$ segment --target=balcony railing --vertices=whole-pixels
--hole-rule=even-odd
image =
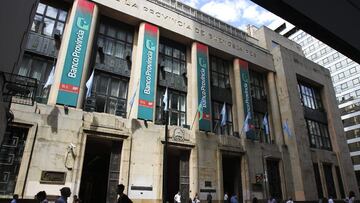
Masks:
[[[32,78],[5,72],[0,72],[0,76],[2,79],[3,83],[2,90],[2,94],[3,102],[9,103],[8,102],[26,105],[34,105],[34,104],[36,93],[38,86],[38,82],[37,80]]]

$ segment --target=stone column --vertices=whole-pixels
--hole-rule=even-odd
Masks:
[[[282,146],[284,143],[284,137],[282,127],[280,112],[279,105],[276,88],[275,79],[275,74],[272,72],[268,72],[267,77],[268,87],[268,91],[270,102],[270,113],[271,128],[269,129],[273,129],[271,131],[272,137],[277,145]]]
[[[157,79],[158,59],[159,35],[159,29],[155,26],[148,23],[142,22],[139,27],[139,31],[135,35],[134,40],[137,40],[137,43],[134,43],[133,49],[131,73],[129,84],[128,96],[127,115],[128,118],[138,118],[140,92],[143,95],[149,93],[145,89],[145,80],[141,81],[142,75],[144,79],[147,77],[145,72],[142,68],[149,66],[148,70],[154,77],[150,76],[149,80],[154,85],[150,85],[150,92],[154,94],[153,101],[149,101],[153,99],[146,100],[146,103],[140,106],[147,106],[146,108],[150,109],[153,108],[153,112],[152,119],[154,119],[155,112],[156,106]],[[149,64],[145,64],[151,56],[147,55],[150,51],[154,54],[151,57],[153,61]],[[156,44],[152,44],[148,37],[154,38],[151,37],[155,37]],[[134,100],[132,107],[129,103],[133,96]],[[149,49],[148,53],[148,50],[143,49]],[[150,50],[151,49],[156,49],[154,50]],[[142,101],[145,101],[143,98]]]
[[[73,56],[72,61],[77,64],[74,70],[74,78],[69,76],[68,80],[80,80],[79,85],[73,85],[73,87],[62,87],[69,90],[74,94],[77,94],[77,98],[72,106],[78,108],[82,108],[83,97],[86,90],[85,83],[89,76],[89,65],[96,26],[98,11],[97,5],[91,2],[84,0],[75,0],[69,14],[69,20],[63,34],[61,46],[59,52],[55,70],[54,79],[49,95],[48,104],[53,105],[57,103],[62,77],[65,73],[67,76],[70,69],[69,64],[65,64],[65,62],[72,59],[66,59],[70,56]],[[86,10],[85,14],[76,16],[78,9]],[[80,51],[78,47],[76,47],[76,44],[80,44],[83,49]],[[74,49],[77,49],[78,58],[74,56],[74,53],[69,53],[77,51]],[[83,18],[86,14],[87,17],[91,16],[91,22],[88,22],[90,18]],[[85,40],[87,39],[87,43],[81,44]],[[76,27],[78,31],[72,30]],[[86,38],[87,34],[82,33],[88,33],[88,38]],[[72,47],[73,50],[67,50]],[[73,35],[77,35],[74,39]],[[63,71],[66,67],[66,72]]]
[[[200,194],[199,187],[199,172],[198,167],[199,163],[198,158],[198,148],[196,147],[192,149],[190,154],[189,169],[189,174],[190,178],[189,182],[190,186],[190,192],[189,197],[192,198],[194,197],[196,193]]]
[[[234,59],[233,63],[234,81],[234,91],[233,95],[235,98],[237,108],[236,109],[234,112],[234,117],[238,118],[237,119],[238,130],[242,140],[246,140],[242,138],[244,138],[247,137],[240,134],[245,134],[241,132],[243,131],[242,130],[244,122],[246,116],[244,114],[242,89],[241,81],[240,68],[240,59]]]

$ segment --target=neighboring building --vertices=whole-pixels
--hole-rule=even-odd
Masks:
[[[278,32],[299,44],[302,48],[305,57],[326,68],[330,71],[336,95],[338,101],[345,132],[350,153],[358,183],[360,186],[360,139],[357,137],[360,137],[360,110],[358,106],[360,105],[360,65],[325,44],[319,40],[299,29],[287,22],[276,22],[269,26]]]
[[[25,198],[33,198],[38,191],[45,190],[50,199],[56,198],[61,187],[67,186],[86,203],[116,202],[116,185],[122,182],[126,187],[126,192],[134,202],[160,202],[164,198],[171,202],[177,190],[182,192],[182,203],[198,194],[204,201],[210,192],[214,202],[221,202],[225,192],[239,194],[240,202],[250,202],[253,197],[265,199],[271,196],[283,200],[291,196],[297,201],[313,201],[322,196],[332,196],[336,199],[341,199],[351,190],[356,190],[355,178],[346,144],[329,72],[300,55],[296,45],[266,29],[256,31],[257,39],[249,36],[244,32],[177,1],[134,0],[130,1],[115,0],[67,1],[39,1],[31,28],[21,64],[15,71],[20,75],[36,78],[40,83],[33,107],[13,103],[11,107],[15,117],[13,123],[8,126],[4,143],[1,148],[1,173],[0,191],[4,198],[16,193]],[[169,125],[168,131],[167,170],[164,166],[166,119]],[[165,118],[163,98],[166,91],[168,96],[169,118]],[[54,65],[54,81],[50,89],[43,87],[52,71]],[[285,40],[274,47],[270,46],[272,37]],[[167,188],[164,187],[164,170],[167,175]],[[268,129],[263,125],[265,117]]]

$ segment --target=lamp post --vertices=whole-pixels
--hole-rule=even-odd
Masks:
[[[168,122],[169,112],[168,110],[169,100],[167,97],[166,106],[167,104],[167,108],[166,110],[164,104],[162,110],[163,111],[163,115],[165,116],[164,122],[165,120],[165,141],[164,145],[163,162],[163,203],[166,203],[167,193],[167,185],[168,187],[167,180],[168,179],[167,172],[167,163],[168,145]]]

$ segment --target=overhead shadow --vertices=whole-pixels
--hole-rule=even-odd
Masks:
[[[59,107],[54,106],[54,107],[50,113],[47,117],[47,126],[48,124],[51,128],[52,133],[57,133],[58,129],[58,119],[60,111],[58,108]]]

